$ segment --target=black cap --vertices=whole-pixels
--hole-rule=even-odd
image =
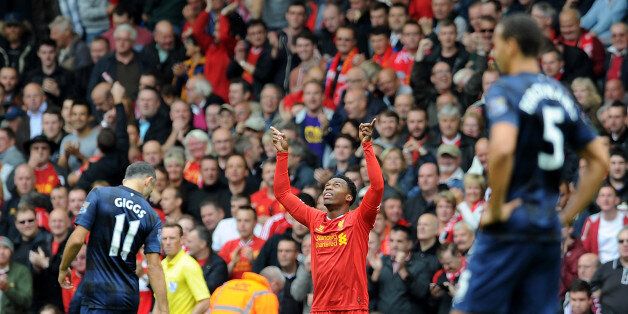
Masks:
[[[26,112],[20,108],[19,108],[15,106],[10,106],[12,107],[9,107],[5,115],[4,116],[4,120],[12,121],[20,117],[26,116]]]
[[[48,145],[51,152],[54,145],[45,135],[37,135],[28,141],[24,143],[24,151],[27,155],[29,153],[32,145],[36,143],[44,143]]]
[[[21,25],[23,21],[23,18],[21,14],[17,12],[10,12],[6,14],[5,15],[3,19],[4,23],[8,25]]]

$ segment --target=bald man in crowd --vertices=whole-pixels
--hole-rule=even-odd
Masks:
[[[183,62],[186,58],[185,52],[185,48],[175,33],[173,25],[168,20],[163,20],[158,22],[155,26],[153,33],[154,42],[144,47],[140,56],[148,63],[148,65],[158,73],[158,77],[161,82],[168,83],[172,81],[173,77],[172,67],[176,64]]]

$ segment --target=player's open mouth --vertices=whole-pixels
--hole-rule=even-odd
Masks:
[[[333,196],[332,193],[328,193],[330,192],[326,193],[323,195],[323,196],[324,199],[328,199],[332,197]]]

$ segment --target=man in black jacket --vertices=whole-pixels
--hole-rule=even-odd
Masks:
[[[87,95],[90,95],[93,88],[99,83],[105,81],[112,83],[117,80],[124,86],[129,97],[134,98],[137,96],[139,87],[139,79],[142,74],[152,69],[149,63],[137,53],[133,49],[133,45],[138,34],[133,27],[127,24],[123,24],[116,27],[114,34],[114,38],[116,45],[116,50],[112,53],[102,57],[94,67],[92,71],[88,85]]]
[[[57,57],[56,44],[53,40],[47,39],[40,42],[37,49],[37,55],[39,59],[39,66],[27,74],[25,78],[26,83],[34,82],[41,85],[45,93],[48,100],[58,107],[61,107],[63,100],[70,97],[74,96],[74,74],[59,66],[57,62]]]
[[[398,225],[391,230],[390,237],[390,255],[382,256],[381,258],[375,257],[370,261],[373,271],[371,278],[372,282],[376,285],[379,297],[378,308],[382,313],[427,313],[425,306],[429,295],[430,281],[432,276],[438,268],[438,263],[434,257],[422,257],[417,254],[413,254],[411,250],[412,245],[411,234],[409,228]]]
[[[202,188],[190,194],[187,209],[187,213],[191,214],[197,221],[202,221],[201,210],[202,205],[206,200],[210,200],[223,209],[230,208],[230,201],[227,184],[220,180],[221,176],[221,170],[218,165],[218,161],[215,157],[209,156],[205,156],[200,160],[201,176],[203,180],[203,184]]]
[[[213,293],[215,289],[228,280],[228,271],[227,266],[223,259],[215,252],[211,248],[212,239],[209,231],[201,225],[189,232],[189,233],[185,244],[189,250],[189,254],[196,259],[203,271],[203,275],[210,293]]]
[[[49,296],[48,287],[50,283],[47,281],[48,277],[45,275],[45,271],[48,266],[50,253],[49,250],[52,237],[49,233],[39,228],[37,224],[36,215],[33,205],[23,204],[19,206],[16,214],[15,225],[19,232],[19,236],[12,240],[15,244],[14,261],[26,266],[30,269],[33,276],[33,302],[31,306],[31,310],[36,311],[45,304]]]
[[[13,12],[5,15],[3,20],[5,25],[2,28],[2,36],[0,36],[0,67],[11,67],[17,70],[21,76],[26,74],[36,63],[35,47],[29,39],[29,34],[28,34],[22,18],[19,13]]]
[[[161,143],[164,143],[170,134],[172,126],[167,107],[163,105],[158,91],[152,88],[147,87],[140,91],[137,98],[136,104],[139,108],[140,113],[140,117],[138,121],[138,126],[140,138],[140,142],[144,143],[150,140],[155,140]]]
[[[182,62],[186,59],[185,48],[179,39],[176,37],[173,26],[168,20],[162,20],[156,24],[153,33],[154,43],[144,47],[141,53],[141,58],[154,70],[160,74],[159,81],[168,83],[172,82],[173,76],[172,67],[176,64]]]

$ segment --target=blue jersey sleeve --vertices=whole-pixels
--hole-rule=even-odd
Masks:
[[[89,230],[91,230],[97,215],[99,196],[99,189],[95,188],[88,194],[84,203],[83,204],[75,221],[75,225],[79,225]]]
[[[487,114],[489,122],[489,127],[498,122],[506,122],[512,124],[517,127],[519,127],[519,119],[517,107],[509,101],[505,88],[499,82],[495,82],[488,91],[485,97],[485,101],[487,110]]]
[[[159,218],[154,216],[154,223],[152,224],[152,228],[145,241],[144,253],[161,253],[161,236],[162,224]]]

